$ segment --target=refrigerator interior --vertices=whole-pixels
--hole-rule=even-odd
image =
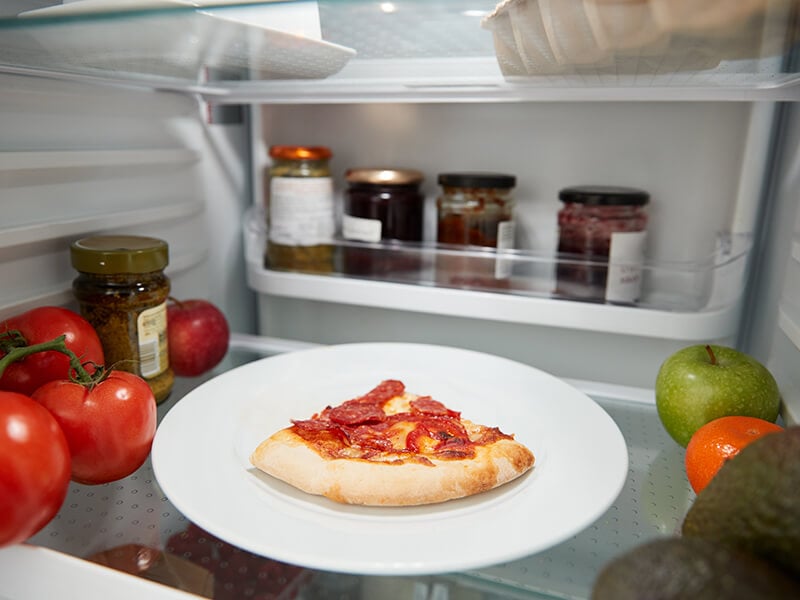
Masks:
[[[484,289],[432,289],[431,279],[421,275],[418,288],[404,293],[402,279],[380,282],[313,276],[303,278],[259,269],[263,239],[258,237],[248,263],[251,285],[266,292],[260,299],[261,334],[319,342],[393,339],[457,345],[508,356],[562,376],[649,387],[664,356],[685,345],[709,340],[736,344],[741,294],[746,278],[747,249],[755,229],[760,192],[748,182],[762,180],[765,164],[744,153],[750,143],[766,156],[772,127],[770,106],[737,102],[719,103],[523,103],[469,103],[270,106],[263,107],[256,156],[265,156],[264,147],[271,144],[327,145],[333,149],[332,167],[340,207],[345,189],[344,170],[354,167],[414,168],[425,173],[426,240],[435,241],[435,201],[441,190],[435,179],[441,172],[488,171],[515,174],[516,248],[540,262],[530,271],[524,263],[512,294]],[[638,308],[553,300],[560,188],[588,183],[639,188],[651,193],[646,256],[649,263]],[[725,244],[740,245],[726,256]],[[254,189],[265,189],[263,176]],[[254,173],[264,173],[265,165],[258,165]]]
[[[159,236],[170,243],[169,275],[174,297],[206,297],[223,308],[235,333],[228,359],[212,375],[259,357],[306,345],[366,341],[408,341],[449,345],[505,356],[565,378],[595,398],[621,428],[629,449],[629,479],[615,504],[591,527],[550,550],[520,560],[467,572],[421,577],[361,577],[304,569],[300,597],[467,598],[586,598],[597,570],[611,558],[647,539],[674,533],[693,496],[682,472],[682,452],[661,428],[653,407],[652,385],[660,361],[681,346],[712,341],[738,346],[767,363],[780,383],[787,423],[800,419],[800,304],[800,215],[797,202],[800,119],[792,104],[800,95],[791,60],[792,2],[768,1],[775,18],[759,21],[758,52],[745,27],[733,52],[718,39],[703,46],[703,34],[681,34],[683,42],[597,61],[564,65],[528,78],[531,63],[513,53],[499,58],[503,37],[479,25],[496,7],[492,0],[469,3],[404,1],[387,4],[322,1],[311,6],[322,39],[357,51],[325,53],[322,70],[342,69],[322,78],[276,75],[255,59],[265,51],[261,37],[242,50],[228,34],[239,26],[211,24],[189,7],[154,7],[128,14],[15,19],[33,3],[9,3],[0,17],[0,183],[4,216],[0,223],[0,318],[50,303],[74,308],[69,242],[93,233],[126,232]],[[267,148],[274,143],[330,146],[337,199],[341,199],[346,168],[377,165],[420,169],[425,175],[426,241],[432,244],[437,173],[453,170],[490,170],[516,174],[518,286],[513,293],[432,285],[426,272],[413,281],[288,273],[265,268],[263,258]],[[635,186],[651,193],[643,297],[636,307],[559,300],[551,295],[559,188],[586,183]],[[128,479],[98,488],[73,484],[60,515],[30,542],[81,558],[127,543],[160,548],[191,525],[160,491],[149,462]],[[705,69],[682,61],[688,38],[694,45],[693,61],[726,51],[726,58]],[[181,379],[161,415],[203,380]],[[0,552],[0,569],[18,570],[17,548]],[[267,2],[215,10],[269,11]],[[138,46],[131,40],[147,24],[153,37]],[[31,583],[18,577],[21,587],[0,592],[15,599]],[[166,49],[176,53],[159,65],[153,55]],[[420,252],[429,259],[441,252],[434,245]]]

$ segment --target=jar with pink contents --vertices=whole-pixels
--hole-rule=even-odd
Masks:
[[[564,204],[558,215],[559,234],[556,296],[587,301],[634,304],[640,297],[647,223],[648,219],[645,207],[651,198],[647,192],[633,188],[602,186],[577,186],[560,190],[559,198]]]

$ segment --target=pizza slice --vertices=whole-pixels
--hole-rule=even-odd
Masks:
[[[375,506],[408,506],[436,503],[481,493],[511,481],[533,468],[534,456],[528,448],[498,428],[473,423],[430,396],[420,396],[407,392],[403,383],[396,380],[386,380],[364,395],[325,409],[304,420],[293,420],[292,425],[273,434],[256,447],[250,458],[252,464],[264,472],[310,494],[321,495],[341,503]]]

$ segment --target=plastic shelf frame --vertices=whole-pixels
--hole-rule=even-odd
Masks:
[[[256,209],[245,218],[244,235],[248,285],[258,293],[279,296],[495,320],[524,324],[545,325],[681,340],[721,339],[735,331],[746,278],[751,239],[748,235],[721,234],[713,254],[691,262],[646,261],[634,267],[641,275],[641,297],[636,302],[619,304],[566,297],[556,291],[558,266],[600,271],[615,265],[580,257],[523,250],[499,250],[432,243],[385,242],[371,243],[334,239],[334,262],[330,274],[311,274],[270,268],[265,259],[266,235],[263,219]]]

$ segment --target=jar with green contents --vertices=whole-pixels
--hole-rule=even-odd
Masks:
[[[170,394],[174,381],[174,374],[169,364],[167,340],[167,302],[170,291],[170,281],[163,271],[168,263],[168,248],[167,243],[157,238],[125,235],[87,237],[74,242],[70,249],[72,266],[80,273],[73,281],[73,292],[79,303],[81,313],[95,329],[102,343],[107,367],[132,372],[144,378],[151,388],[157,402],[165,400]]]
[[[333,269],[333,237],[335,233],[335,215],[333,186],[329,164],[332,153],[326,146],[271,146],[269,154],[273,162],[269,170],[268,205],[268,228],[266,261],[268,268],[316,273],[330,273]]]

